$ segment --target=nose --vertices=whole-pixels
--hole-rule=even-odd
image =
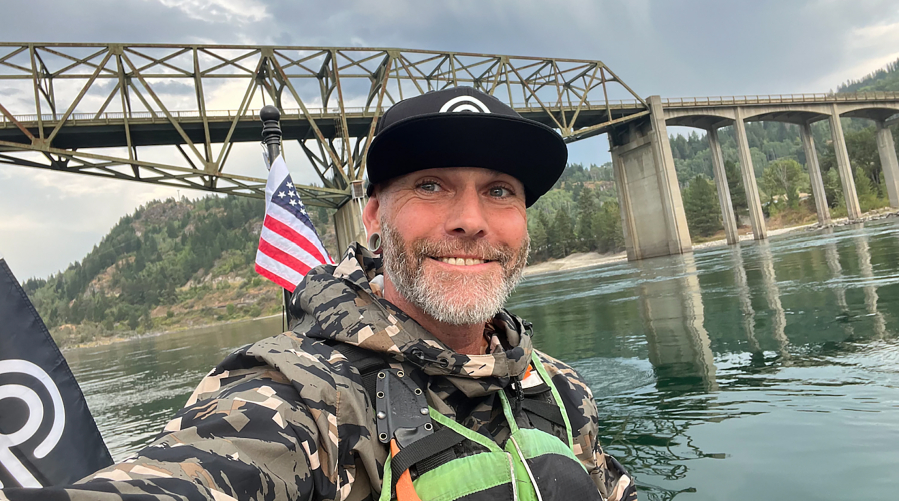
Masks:
[[[445,228],[448,234],[459,237],[483,237],[487,231],[487,224],[477,189],[472,185],[458,191],[452,200],[453,204],[449,209]]]

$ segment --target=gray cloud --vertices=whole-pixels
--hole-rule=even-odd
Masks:
[[[899,8],[894,1],[877,0],[863,2],[830,0],[730,2],[715,0],[584,0],[561,2],[542,0],[448,0],[440,2],[347,0],[291,2],[268,0],[32,0],[26,9],[4,9],[3,41],[263,44],[396,47],[602,60],[641,95],[690,96],[827,91],[849,78],[857,78],[899,55]],[[0,249],[22,276],[47,275],[82,257],[120,216],[155,197],[176,195],[173,189],[0,166],[0,223]],[[601,163],[608,160],[607,142],[600,137],[571,146],[572,161]],[[257,152],[241,150],[234,159],[254,166]],[[165,92],[177,97],[184,90],[173,86]],[[311,179],[311,172],[296,172],[297,179]],[[289,162],[300,154],[290,149]]]

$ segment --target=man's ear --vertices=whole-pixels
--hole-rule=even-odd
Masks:
[[[371,235],[376,232],[380,233],[381,229],[380,224],[380,201],[377,194],[375,194],[369,198],[362,212],[363,220],[367,235]]]

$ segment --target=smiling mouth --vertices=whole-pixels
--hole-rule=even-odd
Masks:
[[[441,257],[440,257],[432,257],[430,258],[448,264],[458,266],[470,266],[488,263],[493,261],[489,260],[470,258]]]

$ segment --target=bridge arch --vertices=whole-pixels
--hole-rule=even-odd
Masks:
[[[899,113],[899,103],[846,103],[837,105],[837,110],[841,117],[859,118],[868,119],[877,122],[882,122]]]
[[[834,106],[835,110],[842,117],[870,120],[874,122],[875,128],[875,139],[881,163],[882,180],[886,187],[891,207],[895,208],[899,207],[899,164],[892,132],[888,127],[889,123],[899,121],[899,103],[877,102],[879,103],[844,103]],[[840,159],[839,152],[836,158]],[[848,151],[846,158],[848,162]]]
[[[734,122],[735,118],[733,111],[725,109],[697,110],[685,110],[665,110],[665,122],[667,126],[677,126],[692,127],[707,130],[714,128],[730,125]]]

